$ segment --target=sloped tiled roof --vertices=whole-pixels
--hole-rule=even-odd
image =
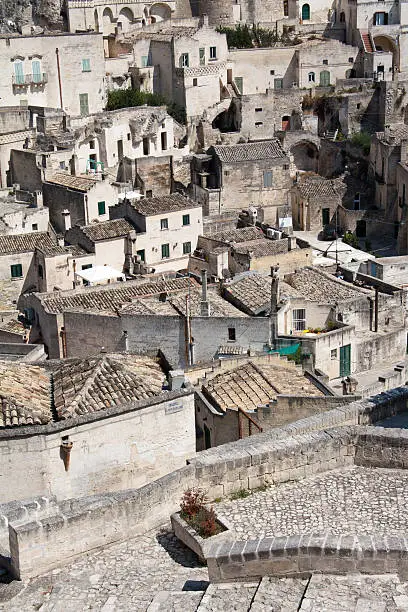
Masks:
[[[269,159],[283,159],[287,158],[287,155],[283,149],[278,139],[271,139],[273,140],[241,144],[229,145],[224,145],[214,146],[213,148],[216,154],[223,163],[231,163],[262,160]]]
[[[134,228],[129,222],[124,219],[117,219],[102,222],[94,223],[80,228],[85,235],[93,242],[100,240],[107,240],[127,236]]]
[[[377,133],[376,135],[378,139],[389,144],[400,144],[402,140],[408,140],[408,125],[401,123],[393,123],[386,127],[386,129],[382,132]]]
[[[138,280],[112,284],[108,286],[99,286],[86,288],[79,290],[57,291],[48,293],[38,294],[37,295],[45,310],[51,313],[60,313],[70,309],[108,311],[116,311],[123,305],[130,302],[136,298],[166,292],[179,291],[190,286],[197,286],[197,282],[190,278],[176,278],[174,279],[143,281]]]
[[[0,235],[0,255],[27,252],[34,252],[36,247],[51,248],[55,247],[56,243],[47,232],[31,232],[33,233],[21,234],[16,234]]]
[[[242,409],[246,411],[256,410],[259,406],[266,405],[280,393],[286,393],[297,396],[317,396],[322,394],[300,371],[290,366],[277,365],[257,366],[251,361],[232,370],[216,375],[203,385],[203,393],[222,411]]]
[[[306,267],[294,273],[285,276],[285,281],[308,300],[329,304],[340,301],[359,298],[372,292],[357,287],[339,279],[317,268]]]
[[[50,378],[43,368],[26,364],[18,364],[2,362],[0,366],[0,428],[27,425],[46,424],[52,419],[51,408]]]
[[[175,212],[193,208],[198,208],[202,206],[199,203],[187,198],[180,194],[176,193],[170,195],[150,198],[146,198],[138,200],[134,200],[131,202],[131,206],[142,215],[151,216],[168,213],[169,212]]]
[[[239,243],[234,246],[234,251],[238,253],[243,253],[247,254],[251,253],[252,258],[259,258],[274,255],[283,254],[288,252],[288,244],[287,240],[272,240],[263,238],[258,240],[252,240]]]
[[[305,198],[319,200],[323,198],[337,199],[341,198],[346,188],[341,179],[327,179],[317,175],[312,174],[302,175],[296,186]]]
[[[0,330],[4,332],[16,334],[21,336],[25,336],[28,331],[21,322],[15,319],[11,319],[11,320],[0,322]]]
[[[215,240],[222,242],[241,242],[253,240],[257,240],[264,237],[264,234],[260,228],[253,226],[224,230],[207,235],[205,237],[210,239]]]
[[[67,173],[58,172],[46,177],[45,182],[54,184],[58,185],[79,191],[86,192],[90,190],[98,181],[97,179],[87,176],[80,175],[76,176]]]
[[[145,356],[123,355],[112,355],[92,357],[86,359],[72,359],[64,361],[53,373],[55,408],[60,419],[66,419],[71,417],[104,410],[134,401],[145,399],[162,394],[162,385],[165,377],[157,361]]]
[[[248,273],[234,281],[224,285],[223,292],[226,298],[230,300],[245,312],[251,315],[256,315],[270,310],[271,290],[271,277],[255,273]],[[283,281],[279,281],[280,296],[298,297],[301,295],[296,290],[289,286]]]

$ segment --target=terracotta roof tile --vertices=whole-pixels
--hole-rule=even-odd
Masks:
[[[55,242],[47,232],[31,232],[33,233],[21,234],[16,234],[0,235],[0,254],[7,254],[29,252],[34,252],[36,247],[49,248],[53,248],[57,246]]]
[[[129,222],[124,219],[117,219],[102,222],[94,223],[80,228],[83,233],[93,242],[100,240],[107,240],[126,236],[135,229],[133,227]]]
[[[58,185],[79,191],[86,192],[90,190],[99,181],[96,179],[89,176],[84,176],[82,175],[76,176],[66,173],[58,172],[48,176],[47,175],[45,182],[54,184]]]
[[[216,154],[223,163],[231,163],[262,160],[267,159],[286,159],[287,155],[283,149],[278,139],[272,139],[270,140],[243,144],[227,145],[214,146],[213,148]]]
[[[180,194],[175,193],[170,195],[150,198],[145,198],[138,200],[134,200],[131,202],[131,206],[142,215],[151,216],[190,209],[202,207],[199,203],[187,198]]]

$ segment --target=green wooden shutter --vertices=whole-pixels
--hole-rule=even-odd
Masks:
[[[79,94],[80,106],[80,113],[83,117],[83,115],[87,115],[89,114],[89,110],[88,95],[87,93],[83,94]]]
[[[40,83],[42,79],[41,78],[41,62],[37,60],[33,60],[32,63],[32,78],[34,83]]]
[[[24,84],[24,80],[23,63],[19,61],[14,63],[15,80],[16,84]]]

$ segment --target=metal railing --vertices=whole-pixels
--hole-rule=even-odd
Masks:
[[[14,75],[12,77],[12,82],[13,86],[25,86],[33,84],[43,84],[48,82],[48,78],[47,73],[32,73],[34,74]]]

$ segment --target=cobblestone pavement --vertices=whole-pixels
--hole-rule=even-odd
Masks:
[[[157,611],[191,612],[196,610],[204,590],[207,586],[208,575],[207,568],[199,565],[196,556],[182,545],[167,527],[162,532],[153,531],[142,536],[86,556],[69,566],[60,570],[54,570],[51,574],[34,580],[18,595],[10,601],[0,604],[0,610],[6,612],[23,612],[37,610],[44,612],[76,612],[90,610],[106,612],[127,611],[132,612]],[[198,588],[202,592],[193,592]]]
[[[387,534],[405,534],[408,530],[408,514],[406,510],[406,501],[408,497],[408,470],[391,470],[354,467],[346,470],[334,471],[297,482],[287,483],[254,494],[242,499],[216,504],[216,512],[226,517],[232,529],[240,536],[276,535],[328,532],[339,534],[368,533]]]

